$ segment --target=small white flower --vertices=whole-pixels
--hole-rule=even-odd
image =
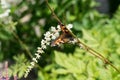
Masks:
[[[52,37],[51,37],[53,40],[56,39],[56,36],[52,35]]]
[[[50,41],[52,39],[49,37],[45,37],[46,42],[47,41]]]
[[[44,42],[45,44],[49,42],[50,41],[44,40]]]
[[[73,26],[72,24],[68,24],[68,25],[65,26],[70,30]]]
[[[59,35],[59,32],[56,32],[52,34],[51,38],[52,40],[56,39]]]
[[[12,10],[8,9],[7,8],[6,13],[10,13],[11,11]]]
[[[33,58],[32,60],[37,63],[38,62],[36,58]]]
[[[41,45],[42,50],[43,49],[46,49],[47,48],[45,44],[43,45]]]
[[[0,3],[1,9],[3,9],[3,12],[0,13],[0,18],[3,18],[9,16],[10,11],[11,10],[7,8],[9,8],[9,4],[5,1],[7,0],[1,0]]]
[[[43,35],[46,37],[50,37],[51,35],[52,34],[48,31]]]
[[[27,77],[27,76],[30,71],[29,67],[25,72],[25,77]]]
[[[35,53],[37,59],[39,59],[41,57],[39,53]]]
[[[46,45],[50,45],[50,42],[47,42]]]
[[[51,29],[52,32],[55,32],[56,30],[56,28],[52,26]]]
[[[82,50],[84,48],[82,44],[79,44],[79,46]]]
[[[6,17],[9,16],[10,10],[11,9],[7,9],[4,13],[0,14],[0,18]]]
[[[38,53],[43,53],[45,52],[41,49],[42,50],[38,49],[37,52]]]
[[[77,39],[73,39],[73,40],[69,42],[73,44],[77,43]]]
[[[38,54],[43,53],[45,52],[41,49],[43,48],[38,47],[37,49],[37,53],[40,53]]]
[[[59,31],[61,31],[60,25],[57,25],[58,32]]]
[[[51,38],[47,38],[44,40],[43,38],[41,42],[41,47],[42,49],[46,49],[47,47],[48,44],[49,46]]]
[[[7,2],[6,0],[1,0],[1,4],[3,9],[8,8],[10,6]]]
[[[41,44],[42,45],[46,44],[45,43],[45,40],[42,39]]]
[[[28,76],[29,72],[27,71],[26,70],[24,77],[26,78]]]
[[[30,71],[30,69],[28,69],[27,68],[26,73],[29,73]]]
[[[56,39],[59,35],[59,33],[57,32],[55,33],[51,36],[52,41],[53,40]]]
[[[52,26],[51,28],[51,32],[55,33],[61,31],[60,24],[59,26],[58,24],[57,29],[56,28]]]
[[[59,33],[57,32],[53,35],[56,37],[60,36],[59,35]]]
[[[37,47],[38,50],[42,50],[42,48],[41,47]]]
[[[35,62],[33,62],[29,63],[33,66],[35,65]]]

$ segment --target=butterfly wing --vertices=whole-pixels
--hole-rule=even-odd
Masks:
[[[51,46],[55,46],[61,44],[59,43],[64,43],[62,39],[63,39],[63,35],[61,34],[60,36],[53,41],[52,40]]]
[[[62,40],[66,43],[67,42],[74,39],[74,38],[69,30],[63,25],[60,26],[64,36]]]
[[[60,26],[62,31],[62,34],[56,39],[51,43],[51,46],[55,46],[61,44],[61,43],[65,43],[69,42],[69,41],[74,39],[70,32],[65,26],[61,24]]]

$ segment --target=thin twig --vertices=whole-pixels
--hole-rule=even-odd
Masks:
[[[60,20],[54,12],[52,8],[49,6],[48,1],[49,0],[45,0],[47,4],[48,7],[52,13],[53,17],[60,23],[58,24],[62,24],[61,20]]]

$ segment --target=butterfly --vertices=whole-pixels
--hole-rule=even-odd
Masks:
[[[60,24],[60,27],[62,32],[60,36],[54,40],[51,44],[51,46],[56,46],[61,44],[66,43],[70,41],[74,40],[74,38],[71,33],[65,26],[66,25]]]

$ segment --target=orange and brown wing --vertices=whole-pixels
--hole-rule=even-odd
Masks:
[[[53,41],[52,40],[51,46],[55,46],[61,44],[59,43],[63,43],[65,42],[61,39],[63,39],[63,35],[60,35],[58,38]]]
[[[61,44],[62,43],[66,43],[70,41],[71,40],[73,40],[73,37],[70,32],[65,26],[61,24],[60,26],[62,31],[62,34],[56,39],[51,43],[51,46],[55,46]]]

